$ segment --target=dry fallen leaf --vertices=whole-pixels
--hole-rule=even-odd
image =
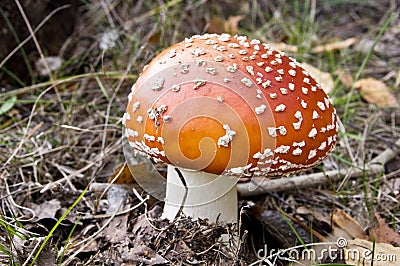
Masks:
[[[379,80],[372,78],[359,79],[355,84],[354,83],[355,88],[359,89],[361,95],[367,102],[375,104],[381,107],[395,107],[399,105],[398,101],[393,94],[392,95],[385,83]]]
[[[284,52],[293,53],[297,53],[298,51],[298,47],[294,45],[287,44],[282,42],[279,43],[271,42],[267,40],[263,41],[266,43],[267,43],[276,49],[277,49]]]
[[[323,222],[327,224],[330,224],[330,217],[315,209],[311,210],[304,206],[300,206],[300,207],[296,209],[296,212],[300,214],[312,214],[313,217],[319,221]]]
[[[384,219],[379,216],[379,214],[375,213],[375,218],[376,216],[377,223],[374,227],[369,230],[369,235],[371,240],[374,240],[379,243],[386,243],[391,244],[396,246],[400,246],[400,234],[396,232],[391,228],[388,226]]]
[[[114,217],[108,225],[103,231],[103,235],[108,242],[113,243],[120,243],[127,239],[128,223],[128,215],[126,214],[127,215],[122,215]]]
[[[207,26],[207,32],[213,33],[217,33],[219,34],[223,33],[223,26],[224,22],[222,18],[219,16],[212,16]]]
[[[224,23],[224,28],[225,32],[229,33],[232,35],[238,34],[239,32],[239,27],[238,29],[239,23],[243,18],[242,14],[237,16],[229,16],[227,20]]]
[[[334,51],[335,50],[340,50],[348,47],[354,44],[357,40],[357,38],[349,38],[349,39],[337,41],[330,43],[322,45],[317,46],[312,49],[313,52],[317,53]]]
[[[335,71],[334,74],[337,75],[342,84],[347,88],[351,88],[351,87],[353,83],[353,77],[348,73],[343,70],[339,69]]]
[[[325,92],[327,94],[328,94],[333,91],[334,87],[334,81],[330,73],[320,71],[319,69],[309,64],[304,62],[305,63],[301,63],[301,65],[305,70],[309,72],[312,77],[317,81]]]
[[[214,15],[211,19],[208,25],[208,32],[221,34],[222,33],[228,33],[232,35],[238,34],[239,32],[239,23],[243,18],[244,17],[240,15],[236,16],[230,16],[226,19],[225,19],[220,16]]]
[[[149,247],[145,245],[135,245],[132,247],[126,247],[123,251],[121,255],[121,257],[124,263],[124,265],[167,265],[169,264],[168,260],[163,257],[159,254],[157,254],[154,250]]]
[[[124,211],[130,208],[129,198],[129,194],[124,188],[112,185],[107,192],[108,209],[106,210],[106,214],[112,215],[118,212]],[[119,243],[125,239],[127,234],[128,224],[128,215],[120,215],[113,218],[103,233],[107,240],[112,243]]]
[[[56,219],[56,214],[61,208],[61,204],[59,200],[57,199],[52,199],[39,204],[34,204],[33,202],[30,208],[35,214],[35,222],[40,221],[38,220],[49,218]]]
[[[372,261],[374,266],[382,266],[399,265],[400,253],[400,247],[395,247],[389,244],[383,243],[374,243],[367,240],[361,239],[355,239],[353,240],[349,240],[345,249],[344,250],[344,254],[345,262],[350,265],[363,265],[367,266],[372,265]]]
[[[367,236],[365,232],[357,221],[350,216],[350,215],[339,209],[335,209],[333,213],[332,214],[332,221],[338,226],[344,230],[354,238],[360,238],[365,239],[368,237]]]
[[[124,184],[135,183],[135,179],[134,179],[130,170],[127,164],[125,163],[121,163],[114,171],[112,175],[108,178],[108,182],[111,183],[120,184]]]
[[[346,48],[354,44],[357,40],[357,38],[350,38],[345,40],[337,41],[323,45],[321,45],[317,46],[312,49],[312,52],[317,53],[328,51],[338,50]],[[282,43],[269,42],[267,39],[265,42],[270,44],[272,46],[277,49],[285,52],[296,53],[298,52],[298,48],[296,45],[292,45],[281,42]]]

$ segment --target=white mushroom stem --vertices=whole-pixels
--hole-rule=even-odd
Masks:
[[[238,218],[237,209],[237,178],[226,176],[221,176],[200,171],[195,171],[168,165],[166,195],[163,217],[172,221],[182,213],[187,216],[195,220],[199,218],[207,218],[210,222],[214,222],[218,219],[219,221],[236,223]]]

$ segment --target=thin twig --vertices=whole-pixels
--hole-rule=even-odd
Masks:
[[[35,33],[36,35],[37,31],[41,29],[49,19],[53,17],[56,13],[62,10],[70,7],[70,4],[66,4],[55,9],[41,21],[39,25],[33,30],[33,35],[31,34],[28,36],[11,51],[0,63],[0,70],[8,60],[20,49],[30,40],[31,40]]]
[[[31,133],[32,132],[27,129],[29,129],[38,103],[40,98],[45,94],[51,89],[54,87],[50,86],[41,93],[36,99],[31,111],[26,127],[24,131],[24,134],[20,141],[18,145],[14,150],[12,154],[10,155],[8,159],[3,165],[0,169],[0,171],[3,171],[1,175],[0,174],[0,179],[4,179],[6,174],[6,167],[13,159],[17,154],[22,147],[26,140],[30,137]]]
[[[324,184],[326,183],[328,179],[335,182],[345,175],[347,175],[351,178],[361,177],[367,173],[376,173],[382,171],[385,164],[396,156],[400,152],[388,148],[366,165],[364,169],[360,168],[343,169],[305,175],[266,180],[262,180],[261,182],[256,182],[254,177],[250,182],[238,184],[238,192],[243,196],[252,196],[264,194],[271,191],[279,192],[296,189],[301,189],[309,187],[313,187]],[[400,145],[400,138],[396,143],[396,145]],[[251,185],[254,189],[248,189]]]
[[[54,78],[46,59],[41,47],[37,39],[29,20],[26,15],[24,10],[19,1],[20,0],[15,0],[15,2],[18,8],[20,13],[23,18],[26,25],[34,43],[37,50],[43,62],[44,66],[53,85],[54,82]],[[61,97],[56,86],[53,86],[53,87],[55,91],[58,103],[60,106],[64,114],[65,111],[64,106],[62,103]]]
[[[107,183],[107,187],[104,189],[102,193],[98,199],[98,200],[102,199],[105,194],[109,189],[115,182],[120,176],[122,173],[127,164],[127,162],[124,162],[124,163],[118,172],[115,176],[111,181],[112,182]]]
[[[45,237],[37,237],[39,238],[35,238],[37,242],[34,247],[25,261],[22,265],[23,266],[28,265],[28,264],[32,258],[38,248],[39,248],[41,243],[45,240]]]
[[[178,177],[179,177],[181,182],[185,189],[184,195],[178,211],[172,223],[175,223],[181,216],[183,212],[183,208],[185,207],[186,199],[187,201],[188,191],[188,187],[185,179],[182,173],[177,166],[173,169],[177,172]]]
[[[12,203],[12,208],[10,205],[10,210],[15,210],[14,208],[20,209],[30,213],[31,215],[32,216],[26,219],[22,219],[22,217],[16,217],[18,215],[16,213],[12,214],[15,216],[14,220],[16,218],[21,222],[28,222],[32,220],[33,220],[36,215],[36,214],[33,209],[20,205],[15,202],[11,192],[9,188],[8,182],[6,178],[4,178],[4,182],[7,194],[8,202],[10,202],[11,205]],[[24,215],[26,215],[25,213]]]
[[[247,243],[248,234],[248,230],[245,230],[241,239],[239,245],[236,255],[235,262],[234,260],[233,266],[239,266],[243,256],[244,248]]]
[[[104,129],[102,139],[102,143],[101,148],[103,156],[104,154],[104,147],[105,147],[108,128],[109,115],[110,115],[111,108],[119,90],[121,88],[124,81],[128,76],[129,71],[130,71],[132,66],[143,52],[144,46],[142,46],[136,54],[129,62],[127,68],[124,72],[123,74],[123,78],[119,80],[119,81],[108,103],[106,113],[104,125]]]
[[[67,265],[83,250],[95,240],[99,235],[111,222],[116,215],[121,214],[117,212],[122,205],[123,201],[121,201],[119,206],[111,216],[104,224],[101,228],[90,236],[75,244],[75,246],[80,246],[80,248],[74,253],[65,261],[60,266]],[[145,198],[144,201],[142,201],[137,204],[133,207],[128,210],[131,211],[135,208],[139,207],[141,205],[145,202]]]
[[[81,217],[81,220],[87,220],[98,219],[102,219],[109,218],[113,216],[119,216],[125,214],[126,214],[136,209],[142,205],[143,205],[149,200],[150,196],[148,194],[146,197],[142,198],[142,199],[140,202],[133,206],[125,210],[115,213],[115,215],[114,214],[114,213],[105,214],[93,215],[89,215]]]
[[[400,152],[400,145],[378,134],[372,132],[368,132],[368,136],[378,140],[381,142],[385,143],[387,146],[393,150],[399,150]],[[351,127],[360,131],[363,131],[362,127],[358,126],[359,125],[349,123],[348,126],[349,127]]]

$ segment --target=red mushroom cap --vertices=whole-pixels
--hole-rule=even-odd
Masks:
[[[154,159],[181,167],[218,174],[266,176],[287,174],[315,166],[333,149],[337,138],[337,120],[335,110],[328,97],[312,77],[293,59],[281,52],[257,40],[249,40],[243,36],[206,34],[194,36],[170,47],[153,59],[140,76],[129,94],[129,102],[123,119],[129,144],[138,152],[146,154]]]

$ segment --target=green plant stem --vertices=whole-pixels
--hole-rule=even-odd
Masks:
[[[81,200],[87,191],[89,187],[88,185],[82,192],[79,196],[74,202],[63,214],[57,222],[50,231],[41,245],[35,256],[32,261],[30,265],[32,266],[38,258],[39,257],[41,252],[53,234],[54,232],[65,218],[72,210]]]
[[[347,95],[345,105],[343,119],[345,124],[347,124],[349,117],[349,109],[350,101],[354,92],[355,88],[355,84],[359,79],[367,64],[373,52],[375,47],[381,38],[383,34],[389,25],[389,23],[393,20],[394,16],[394,15],[393,11],[390,16],[387,18],[376,37],[371,47],[365,57],[360,67],[354,77],[353,81],[349,94]]]
[[[17,44],[21,44],[21,42],[16,31],[15,30],[12,24],[5,13],[1,7],[0,9],[0,13],[1,15],[4,19]],[[27,68],[29,74],[32,80],[32,83],[35,83],[34,74],[27,55],[23,47],[21,47],[20,51],[24,62]],[[18,77],[16,80],[17,82],[21,82],[21,81]],[[15,75],[9,75],[12,76],[14,78],[17,76]]]

